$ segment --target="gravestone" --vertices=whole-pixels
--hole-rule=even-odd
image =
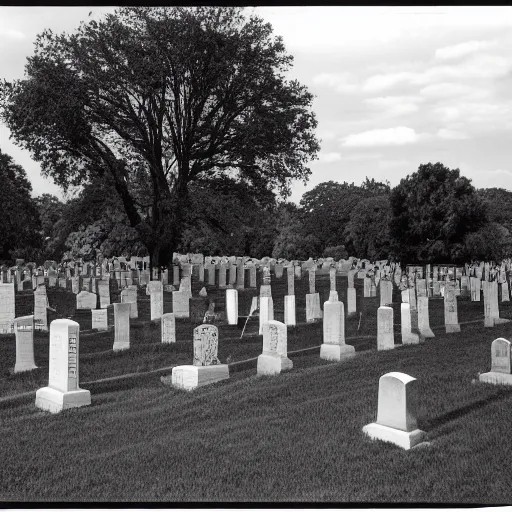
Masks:
[[[107,308],[110,304],[110,295],[109,280],[97,280],[97,287],[100,303],[100,308],[102,309]]]
[[[78,276],[74,276],[71,278],[71,282],[72,292],[76,295],[79,293],[80,289],[80,277]],[[43,279],[43,285],[44,283],[44,277]]]
[[[176,343],[175,317],[173,313],[166,313],[161,316],[161,341],[163,344]]]
[[[233,286],[237,285],[236,284],[237,278],[236,274],[237,268],[235,264],[231,263],[228,267],[228,283]]]
[[[309,294],[315,294],[316,290],[315,286],[316,282],[316,269],[310,267],[309,272]]]
[[[336,268],[331,267],[329,270],[330,286],[330,291],[336,291]]]
[[[179,291],[186,293],[190,297],[192,297],[191,276],[186,276],[181,279],[180,284]]]
[[[150,293],[150,319],[155,320],[161,318],[163,311],[163,284],[159,281],[149,281],[147,288]]]
[[[273,301],[272,297],[268,296],[260,296],[259,301],[259,335],[263,334],[263,328],[264,324],[270,321],[274,321],[274,314]]]
[[[193,348],[194,354],[193,365],[185,365],[177,366],[172,369],[171,383],[175,387],[187,390],[190,390],[229,378],[229,368],[227,364],[221,364],[218,358],[218,330],[216,326],[207,324],[202,324],[194,329],[194,335]],[[165,378],[161,379],[166,382]]]
[[[190,296],[188,292],[178,291],[172,291],[172,307],[175,318],[189,318],[190,314],[189,302]]]
[[[227,285],[226,280],[226,276],[227,266],[224,262],[219,265],[219,288],[226,288]]]
[[[428,297],[418,297],[417,305],[418,307],[418,327],[420,334],[426,338],[431,338],[435,336],[429,325],[429,301]]]
[[[512,385],[511,364],[511,343],[507,340],[503,338],[498,338],[491,343],[491,371],[479,375],[479,381],[491,384],[506,385]]]
[[[85,291],[81,291],[76,297],[76,309],[96,309],[97,305],[97,294]]]
[[[34,315],[28,315],[30,316],[19,317],[14,320],[14,330],[16,338],[16,359],[14,373],[29,371],[37,368],[34,358]]]
[[[372,283],[371,282],[371,278],[365,276],[363,280],[363,297],[367,298],[371,296],[371,287]]]
[[[15,296],[14,283],[4,283],[0,285],[0,334],[11,333],[13,332],[13,324],[15,317]]]
[[[91,310],[92,316],[92,329],[103,330],[108,330],[108,324],[107,309],[95,309]]]
[[[411,329],[411,317],[410,304],[406,303],[401,303],[401,334],[402,344],[419,344],[420,342],[419,336],[417,333],[413,333]]]
[[[458,323],[457,300],[452,282],[447,281],[445,285],[444,298],[444,305],[445,327],[446,333],[451,333],[460,332],[460,324]]]
[[[295,265],[294,268],[295,277],[300,280],[301,278],[302,280],[302,267],[299,265]]]
[[[39,285],[34,292],[34,321],[38,329],[42,331],[48,331],[48,321],[47,312],[48,300],[45,285]]]
[[[328,301],[324,303],[323,320],[323,343],[320,348],[320,359],[339,361],[351,357],[355,356],[355,347],[345,344],[345,328],[344,305],[341,301],[334,302]]]
[[[125,304],[126,303],[130,304],[130,309],[129,318],[138,318],[137,295],[138,290],[136,285],[131,285],[121,291],[120,296],[121,303]]]
[[[177,265],[173,265],[173,283],[171,283],[175,286],[179,286],[180,282],[180,267]]]
[[[287,328],[285,324],[274,320],[270,320],[263,325],[263,352],[258,356],[257,363],[257,375],[275,375],[280,373],[284,370],[289,370],[293,368],[293,363],[287,356]]]
[[[387,280],[381,280],[380,283],[380,304],[381,306],[391,304],[392,302],[392,282]]]
[[[48,386],[37,390],[35,403],[36,407],[53,413],[57,413],[65,409],[84,406],[91,404],[91,396],[89,391],[79,387],[79,323],[66,319],[58,319],[50,323],[49,374],[49,382]]]
[[[287,267],[287,295],[290,296],[294,295],[294,290],[295,276],[294,272],[293,267],[289,266],[291,267]]]
[[[482,287],[481,283],[481,279],[477,277],[471,277],[470,279],[471,293],[471,300],[474,301],[480,301],[481,299],[481,291]]]
[[[417,428],[418,395],[417,380],[409,375],[399,372],[391,372],[382,376],[379,381],[377,421],[363,427],[363,432],[371,438],[393,443],[407,450],[423,441],[426,434]]]
[[[288,326],[296,326],[296,312],[295,299],[295,295],[286,295],[284,298],[284,323]],[[293,277],[293,272],[292,275]]]
[[[322,318],[322,312],[320,306],[320,298],[319,293],[310,293],[306,295],[306,322],[313,323]]]
[[[256,288],[257,284],[256,273],[256,267],[254,266],[250,266],[249,269],[249,287],[252,288]]]
[[[245,271],[243,262],[239,262],[237,265],[236,270],[236,288],[238,289],[242,289],[242,291],[245,287]]]
[[[58,275],[56,270],[52,268],[51,267],[48,271],[49,288],[50,287],[55,287],[57,284],[57,279]]]
[[[357,311],[356,306],[356,289],[352,287],[347,289],[347,316],[355,315]]]
[[[394,340],[393,321],[393,309],[388,306],[380,306],[377,311],[377,350],[387,350],[395,348]]]
[[[238,325],[238,291],[235,289],[226,289],[226,312],[228,325]]]
[[[281,279],[283,275],[284,268],[283,264],[276,264],[275,267],[275,276],[277,279]]]
[[[502,298],[502,302],[509,302],[510,300],[509,285],[505,278],[505,280],[501,286]]]
[[[124,350],[130,348],[130,311],[131,307],[130,303],[113,303],[114,311],[114,320],[115,332],[113,348],[114,351]]]

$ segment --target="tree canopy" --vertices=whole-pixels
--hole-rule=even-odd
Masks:
[[[29,149],[46,174],[63,186],[91,183],[95,177],[109,176],[107,182],[120,199],[129,222],[149,252],[153,265],[169,263],[181,240],[191,184],[225,175],[259,190],[276,190],[286,198],[293,179],[307,180],[311,172],[306,163],[317,156],[319,145],[314,133],[317,123],[311,108],[313,97],[302,84],[284,78],[294,59],[286,51],[281,38],[272,35],[272,26],[256,16],[245,17],[242,9],[228,7],[130,7],[120,9],[98,21],[84,22],[75,33],[57,35],[48,30],[37,37],[34,55],[28,59],[25,79],[3,84],[1,95],[3,117],[17,143]]]

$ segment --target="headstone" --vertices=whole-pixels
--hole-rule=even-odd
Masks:
[[[226,288],[227,285],[226,280],[226,274],[227,266],[224,262],[219,265],[219,288]]]
[[[277,321],[270,320],[263,325],[263,352],[258,356],[257,363],[257,375],[273,375],[281,373],[284,370],[289,370],[293,368],[293,363],[287,356],[287,328],[285,324]]]
[[[320,306],[320,298],[319,293],[310,293],[306,295],[306,322],[312,323],[322,318],[322,312]]]
[[[114,320],[115,332],[113,350],[115,351],[129,349],[130,347],[130,310],[131,308],[130,303],[113,303],[114,311]]]
[[[330,291],[336,291],[336,268],[331,267],[329,270],[330,286]]]
[[[392,303],[392,282],[387,280],[381,280],[380,283],[380,304],[381,306],[386,305],[388,305]]]
[[[479,381],[491,384],[508,385],[512,385],[511,364],[511,343],[507,340],[503,338],[498,338],[491,343],[491,372],[479,374]]]
[[[296,326],[296,314],[295,299],[295,295],[286,295],[284,298],[284,323],[288,326]],[[293,271],[291,275],[293,276]]]
[[[299,265],[295,265],[294,267],[295,277],[298,279],[302,279],[302,267]]]
[[[291,267],[287,267],[287,295],[290,296],[294,295],[294,288],[295,276],[294,272],[293,267],[289,266]]]
[[[460,332],[460,324],[458,323],[457,300],[455,293],[454,287],[452,282],[448,281],[445,284],[444,298],[444,302],[445,324],[446,333]]]
[[[202,324],[194,329],[194,354],[193,365],[184,365],[174,367],[172,371],[171,382],[174,387],[189,390],[229,378],[229,368],[227,364],[221,364],[217,356],[218,348],[218,329],[215,325]]]
[[[347,289],[347,316],[351,316],[357,312],[356,305],[356,289],[352,287]]]
[[[429,325],[429,302],[428,297],[418,297],[417,305],[418,307],[418,327],[420,334],[426,338],[431,338],[435,336]]]
[[[16,373],[32,370],[37,368],[34,358],[34,315],[28,315],[30,316],[19,317],[14,320],[14,330],[16,338],[16,361],[14,371]]]
[[[14,283],[5,283],[0,285],[0,334],[11,333],[13,332],[13,324],[15,317],[15,296]]]
[[[395,348],[394,340],[393,321],[393,309],[388,306],[380,306],[377,311],[377,350],[387,350]]]
[[[257,284],[256,275],[256,267],[254,266],[250,266],[249,269],[249,287],[252,288],[256,288]]]
[[[229,274],[228,279],[228,283],[231,285],[235,286],[236,284],[237,278],[236,273],[237,269],[236,265],[231,263],[228,267],[228,272]]]
[[[180,267],[177,265],[173,265],[173,283],[171,283],[175,286],[178,286],[180,283]]]
[[[408,450],[423,441],[426,433],[417,428],[418,394],[416,379],[401,372],[391,372],[382,376],[379,380],[379,387],[377,421],[363,427],[363,432],[371,438],[390,442]]]
[[[161,341],[163,344],[176,343],[175,315],[172,313],[166,313],[161,316]]]
[[[57,271],[51,268],[48,271],[49,287],[55,287],[57,284]]]
[[[259,317],[259,335],[263,334],[263,325],[269,321],[274,321],[274,314],[273,301],[272,297],[266,296],[260,296],[259,301],[259,310],[260,308]]]
[[[186,276],[181,279],[180,284],[179,291],[181,291],[185,293],[190,297],[192,297],[191,277],[190,276]]]
[[[245,287],[245,271],[243,262],[239,262],[237,265],[236,270],[236,288],[239,289],[244,289]]]
[[[309,272],[309,294],[315,294],[316,290],[315,286],[316,276],[316,269],[310,267]]]
[[[39,285],[34,292],[34,321],[38,329],[42,331],[48,331],[48,321],[47,312],[48,300],[45,285]]]
[[[238,291],[235,289],[226,289],[226,309],[227,319],[228,325],[238,325]]]
[[[97,294],[85,291],[81,291],[76,297],[76,309],[96,309],[97,305]]]
[[[481,299],[481,291],[482,287],[481,283],[481,279],[477,277],[471,277],[470,279],[471,295],[471,301],[480,301]]]
[[[371,287],[372,283],[371,282],[371,278],[365,276],[363,280],[363,297],[367,298],[371,296]]]
[[[502,283],[501,287],[502,297],[502,302],[506,302],[510,301],[510,296],[508,283],[506,280]]]
[[[80,289],[80,277],[78,276],[73,276],[71,279],[71,281],[72,291],[75,295],[79,293]],[[44,283],[44,277],[43,279],[43,285]]]
[[[48,387],[37,389],[35,405],[41,409],[56,413],[69,408],[91,405],[90,391],[79,388],[79,323],[66,319],[58,319],[50,323],[49,376],[49,382]]]
[[[92,329],[103,330],[108,330],[108,324],[107,309],[91,309],[92,317]]]
[[[323,343],[320,348],[320,359],[339,361],[351,357],[355,356],[355,347],[345,344],[345,328],[344,305],[341,301],[334,302],[329,301],[324,302],[323,319]]]
[[[175,318],[189,318],[190,314],[189,303],[190,296],[188,292],[178,291],[172,291],[172,307]]]
[[[97,280],[97,287],[100,303],[100,308],[102,309],[107,308],[110,304],[110,295],[109,280]]]
[[[150,293],[150,319],[153,320],[159,319],[163,313],[163,284],[159,281],[150,281],[147,287]]]
[[[401,332],[402,344],[419,344],[420,342],[419,336],[417,333],[413,333],[411,329],[411,317],[410,304],[406,303],[401,303]]]
[[[282,264],[276,264],[275,267],[275,275],[277,279],[281,279],[283,275],[284,267]]]
[[[121,303],[125,304],[126,303],[130,304],[130,309],[129,318],[138,318],[137,291],[137,285],[131,285],[121,291],[120,297]]]

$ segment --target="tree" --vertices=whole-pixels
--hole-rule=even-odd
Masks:
[[[512,249],[512,236],[508,229],[501,224],[496,222],[489,222],[477,231],[467,234],[464,241],[464,254],[466,261],[491,261],[500,262],[511,255]]]
[[[490,222],[495,222],[500,224],[510,232],[512,233],[512,191],[506,190],[502,188],[486,188],[482,189],[477,189],[477,194],[481,199],[485,201],[487,215]]]
[[[402,263],[427,261],[435,263],[464,262],[463,249],[465,236],[469,233],[476,231],[487,222],[485,207],[468,178],[460,176],[459,168],[451,170],[440,163],[420,165],[418,171],[404,178],[392,191],[390,197],[392,216],[390,224],[391,246]]]
[[[62,219],[65,206],[56,196],[46,193],[35,198],[34,200],[39,213],[39,217],[41,222],[43,255],[44,260],[60,260],[65,248],[64,242],[66,237],[60,236],[59,227]]]
[[[12,158],[0,150],[0,261],[13,263],[15,258],[22,258],[30,261],[40,259],[41,241],[41,229],[38,212],[34,201],[31,196],[32,188],[25,171],[20,165],[15,164]]]
[[[385,194],[367,198],[362,200],[355,206],[350,215],[350,220],[346,227],[345,233],[348,241],[354,249],[354,255],[360,258],[365,258],[372,261],[386,259],[390,256],[390,239],[389,224],[391,217],[391,208],[389,199],[389,195]]]
[[[75,33],[57,35],[47,30],[37,37],[35,54],[27,60],[26,79],[10,83],[4,82],[1,96],[3,117],[17,143],[31,151],[34,159],[41,162],[42,171],[64,187],[89,182],[96,176],[108,176],[112,192],[118,195],[131,225],[149,252],[152,265],[164,265],[171,261],[173,252],[180,242],[191,183],[226,174],[259,190],[278,190],[283,197],[289,196],[291,180],[300,179],[306,182],[311,172],[306,163],[317,156],[319,144],[313,133],[317,123],[311,108],[313,97],[299,82],[284,79],[293,59],[286,51],[281,38],[272,36],[272,26],[256,16],[244,17],[242,9],[229,7],[132,7],[119,9],[100,20],[83,23]]]

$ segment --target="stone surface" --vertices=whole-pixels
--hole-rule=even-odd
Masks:
[[[172,304],[173,312],[176,318],[189,318],[190,314],[189,299],[190,297],[188,293],[189,292],[175,291],[172,294]]]
[[[14,373],[17,373],[32,370],[37,368],[34,358],[34,315],[27,315],[29,316],[19,317],[14,320],[14,330],[16,338],[16,360],[14,369]]]
[[[295,280],[295,276],[294,269],[292,266],[288,266],[290,267],[287,267],[287,295],[289,296],[293,296],[295,288],[294,289]]]
[[[270,320],[263,325],[263,353],[258,357],[257,364],[257,375],[274,375],[279,373],[284,370],[293,369],[293,362],[287,356],[287,328],[285,324],[277,321]]]
[[[411,317],[410,304],[406,303],[401,303],[401,334],[402,344],[419,344],[420,342],[419,335],[411,331]]]
[[[49,375],[49,386],[37,390],[35,405],[39,408],[54,413],[70,408],[91,405],[90,391],[79,388],[79,324],[71,320],[60,319],[53,321],[50,325]]]
[[[316,292],[316,269],[314,268],[310,268],[309,271],[309,294],[315,294]]]
[[[130,309],[129,318],[138,318],[137,295],[137,285],[132,285],[127,288],[122,290],[120,295],[121,303],[125,304],[126,303],[130,304]]]
[[[110,304],[110,299],[109,280],[99,280],[97,283],[97,287],[100,303],[100,308],[107,308]]]
[[[352,315],[356,313],[357,312],[356,303],[356,292],[355,288],[352,287],[347,289],[347,315]]]
[[[418,297],[417,307],[418,305],[418,327],[420,334],[427,338],[431,338],[435,337],[435,336],[429,325],[429,301],[428,297],[423,297]]]
[[[151,281],[148,285],[148,289],[150,293],[150,319],[155,320],[161,318],[163,311],[163,284],[159,281]]]
[[[0,285],[0,334],[13,332],[13,324],[15,317],[15,294],[14,283],[5,283]]]
[[[115,332],[113,348],[113,351],[129,349],[130,347],[130,311],[131,307],[130,303],[116,303],[113,305],[114,309],[114,320]]]
[[[319,293],[310,293],[306,295],[306,322],[310,323],[314,322],[322,318],[322,312],[320,306],[320,298]]]
[[[274,312],[273,301],[272,297],[259,297],[259,335],[263,334],[263,325],[269,321],[274,320]]]
[[[460,332],[460,324],[458,323],[457,300],[455,295],[455,291],[452,283],[448,281],[445,285],[444,298],[445,326],[446,333]]]
[[[218,351],[218,329],[215,325],[203,324],[194,329],[193,342],[194,357],[193,362],[193,366],[200,366],[221,365],[217,355]]]
[[[177,366],[172,369],[172,386],[177,388],[186,390],[188,391],[223,380],[229,379],[229,368],[227,364],[217,364],[219,365],[207,366],[203,366],[185,365]]]
[[[286,295],[284,298],[284,323],[288,326],[296,326],[296,312],[295,299],[295,295]]]
[[[386,305],[388,305],[392,303],[392,281],[382,280],[380,282],[380,304],[381,306]]]
[[[372,423],[363,427],[363,432],[372,439],[379,440],[392,443],[406,450],[410,449],[424,441],[426,437],[426,433],[424,431],[417,429],[411,432],[407,432],[374,423]]]
[[[166,313],[161,316],[161,341],[163,344],[176,343],[175,317],[173,313]]]
[[[91,309],[92,319],[92,329],[104,330],[108,330],[108,324],[107,309]]]
[[[393,309],[388,306],[380,306],[377,311],[377,350],[386,350],[395,348],[393,326]]]
[[[97,305],[97,294],[86,291],[81,291],[76,297],[76,309],[96,309]]]
[[[47,313],[48,299],[46,291],[46,287],[44,284],[38,286],[34,291],[34,321],[38,329],[44,331],[48,331],[48,318]]]
[[[238,321],[238,291],[235,289],[226,289],[226,313],[228,325],[237,325]]]

